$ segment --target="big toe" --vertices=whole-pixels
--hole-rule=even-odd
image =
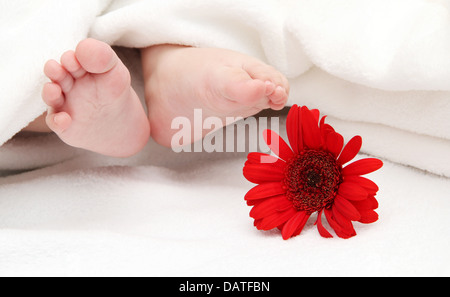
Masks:
[[[113,49],[107,44],[103,42],[90,38],[88,38],[80,42],[77,47],[75,53],[76,57],[83,68],[90,73],[99,74],[107,72],[110,70],[118,63],[119,59]]]

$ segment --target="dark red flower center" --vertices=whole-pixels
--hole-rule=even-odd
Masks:
[[[299,211],[305,211],[310,214],[330,206],[333,202],[340,184],[342,183],[341,168],[337,163],[335,158],[329,153],[324,151],[306,150],[297,155],[288,161],[286,170],[284,183],[287,189],[287,198],[292,202],[295,209]]]

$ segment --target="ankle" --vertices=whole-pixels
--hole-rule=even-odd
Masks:
[[[168,55],[180,50],[185,49],[191,47],[181,45],[165,44],[156,45],[142,49],[141,52],[144,75],[152,73],[154,69],[158,68],[158,65],[163,64],[166,59]]]

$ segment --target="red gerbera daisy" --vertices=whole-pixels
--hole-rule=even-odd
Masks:
[[[330,227],[335,231],[336,235],[342,238],[349,238],[356,235],[352,222],[372,223],[378,220],[378,215],[374,210],[379,207],[375,196],[379,188],[373,181],[361,176],[380,169],[383,164],[381,160],[374,158],[367,158],[345,165],[357,155],[362,145],[362,137],[354,136],[344,148],[344,138],[325,122],[325,116],[320,120],[319,110],[309,110],[306,106],[300,107],[293,105],[288,115],[286,125],[290,147],[281,137],[271,130],[264,130],[264,138],[269,147],[279,158],[261,153],[250,153],[244,167],[243,172],[246,179],[258,185],[249,191],[245,197],[248,205],[253,207],[250,213],[256,227],[260,230],[280,229],[284,240],[300,234],[310,216],[318,211],[316,223],[320,235],[328,238],[332,236],[322,224],[322,217],[324,213]]]

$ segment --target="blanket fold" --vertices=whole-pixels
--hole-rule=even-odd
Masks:
[[[239,51],[259,58],[279,69],[290,79],[293,89],[289,103],[317,108],[344,125],[349,134],[360,134],[371,141],[364,142],[363,150],[377,156],[450,177],[450,171],[448,151],[450,144],[450,51],[450,0],[383,0],[371,1],[349,0],[335,1],[325,0],[241,1],[233,0],[161,1],[157,0],[73,1],[50,0],[35,2],[21,0],[0,4],[0,79],[2,86],[0,97],[0,144],[4,144],[30,122],[46,110],[39,96],[45,79],[41,70],[47,59],[58,59],[64,51],[74,48],[79,41],[89,36],[113,45],[136,48],[165,43],[172,43],[204,47],[221,47]],[[9,143],[0,148],[0,166],[10,160],[15,148],[14,144]],[[36,166],[36,161],[17,165],[21,169]],[[415,147],[409,154],[402,154],[404,148]],[[401,143],[389,137],[403,135]],[[365,134],[358,131],[359,125]]]

